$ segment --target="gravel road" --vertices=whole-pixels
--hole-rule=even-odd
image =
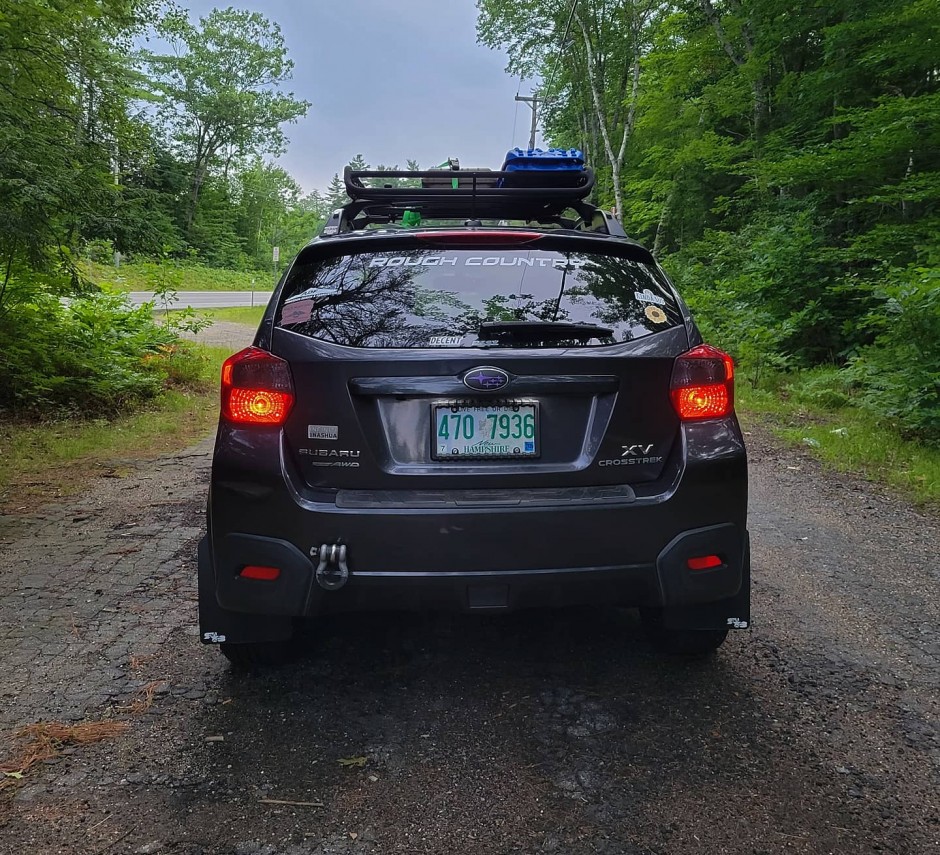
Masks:
[[[940,853],[940,532],[936,515],[917,511],[874,486],[824,471],[802,452],[782,450],[756,425],[749,427],[754,585],[754,630],[735,634],[709,662],[689,663],[656,655],[644,642],[634,613],[609,609],[477,617],[356,616],[327,622],[316,630],[304,661],[270,675],[232,676],[216,650],[199,646],[195,628],[194,549],[201,525],[211,443],[153,461],[125,461],[118,476],[91,482],[81,498],[22,517],[0,517],[0,725],[6,733],[35,720],[120,720],[129,727],[113,740],[67,748],[0,792],[0,853],[114,853],[320,855],[347,853],[615,853],[663,855],[734,853]]]

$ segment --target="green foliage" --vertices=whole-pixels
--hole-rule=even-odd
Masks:
[[[51,3],[40,0],[19,0],[0,7],[0,257],[5,265],[19,257],[38,267],[47,263],[61,244],[74,249],[75,239],[95,212],[112,207],[115,193],[111,164],[115,141],[134,136],[137,122],[129,117],[128,103],[136,79],[127,57],[130,41],[147,20],[151,3],[146,0],[72,0],[66,3]]]
[[[17,508],[86,488],[88,479],[98,470],[103,474],[120,476],[133,474],[131,468],[115,467],[115,459],[148,458],[183,448],[205,437],[218,420],[218,380],[221,363],[230,353],[229,349],[192,345],[172,357],[173,385],[137,411],[108,418],[70,418],[48,413],[40,422],[0,419],[0,508],[12,501]],[[176,370],[181,361],[186,365],[186,384],[180,385],[182,374]]]
[[[845,373],[863,389],[861,400],[870,412],[899,426],[906,434],[940,441],[940,269],[912,266],[904,271],[889,271],[883,284],[875,293],[882,303],[864,319],[868,327],[876,332],[875,344],[862,350],[851,360]]]
[[[794,6],[781,0],[578,0],[567,45],[559,44],[572,6],[567,3],[543,4],[528,0],[479,0],[478,38],[508,51],[511,71],[546,80],[545,134],[555,146],[582,148],[598,174],[596,201],[607,207],[621,195],[620,214],[627,231],[654,249],[691,305],[704,334],[741,360],[741,377],[758,386],[777,372],[823,366],[825,379],[802,392],[830,405],[847,399],[887,425],[930,440],[938,439],[937,363],[940,340],[937,318],[940,217],[940,79],[935,72],[940,23],[935,0],[843,0]],[[626,139],[622,168],[611,154]],[[635,87],[631,86],[631,69],[639,69]]]
[[[0,414],[44,418],[64,412],[109,417],[162,393],[167,385],[192,382],[200,370],[179,334],[196,332],[208,322],[191,312],[173,312],[155,323],[150,306],[132,310],[116,292],[123,287],[153,291],[164,309],[182,288],[270,288],[272,279],[271,247],[281,246],[285,261],[317,232],[324,208],[317,194],[305,197],[288,173],[262,159],[284,149],[283,126],[305,113],[308,104],[281,90],[292,69],[279,27],[258,13],[216,9],[194,25],[177,7],[152,0],[18,0],[0,7],[0,339],[5,343],[0,358]],[[172,43],[174,53],[168,57],[134,49],[153,30]],[[127,264],[127,257],[158,260]]]
[[[155,86],[163,96],[162,118],[185,162],[191,165],[185,224],[187,231],[193,229],[206,179],[215,172],[227,179],[231,165],[245,158],[281,153],[285,142],[281,125],[304,115],[310,105],[277,88],[290,77],[292,68],[279,26],[258,13],[229,8],[213,10],[194,26],[183,12],[171,12],[161,21],[158,32],[174,46],[174,52],[166,56],[144,51],[143,58],[154,77]]]
[[[837,468],[899,487],[917,501],[940,508],[940,449],[934,444],[903,437],[893,430],[886,430],[883,418],[856,405],[856,391],[847,381],[845,373],[831,366],[792,372],[787,375],[768,375],[759,389],[743,383],[736,388],[737,409],[746,429],[754,420],[761,420],[776,435],[795,446],[812,452]],[[847,405],[842,402],[846,396],[850,399]]]
[[[16,417],[55,413],[76,413],[111,416],[160,393],[169,378],[187,358],[177,340],[178,327],[154,323],[151,305],[132,309],[121,296],[96,294],[73,299],[66,305],[55,294],[35,282],[11,280],[0,316],[0,334],[5,346],[0,352],[0,373],[5,378],[0,390],[0,412]]]
[[[117,268],[110,264],[97,263],[85,258],[77,265],[82,276],[103,290],[113,292],[155,290],[154,286],[166,275],[164,268],[170,261],[175,272],[170,275],[178,290],[238,291],[269,290],[273,284],[266,272],[233,270],[208,267],[202,264],[170,258],[159,261],[149,260],[126,260]]]

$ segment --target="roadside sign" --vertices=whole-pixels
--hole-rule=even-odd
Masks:
[[[272,259],[273,263],[277,263],[279,260],[279,246],[274,246],[272,250]]]

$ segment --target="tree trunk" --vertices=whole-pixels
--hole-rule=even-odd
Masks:
[[[700,7],[711,25],[722,48],[738,69],[743,69],[754,54],[754,42],[750,23],[746,21],[742,28],[741,33],[745,48],[743,53],[734,45],[724,29],[720,15],[713,6],[711,0],[700,0]],[[768,108],[765,81],[762,75],[751,80],[752,98],[752,121],[754,140],[757,145],[763,134]]]
[[[663,206],[656,230],[653,249],[652,251],[654,256],[658,257],[666,241],[666,231],[669,225],[672,213],[672,209],[677,191],[677,178],[673,176],[672,185]]]
[[[911,204],[906,198],[902,198],[901,204],[902,212],[902,219],[906,221],[911,220]],[[914,169],[914,153],[912,148],[908,154],[908,163],[903,180],[909,179]]]
[[[612,179],[616,210],[618,217],[622,215],[622,194],[620,182],[620,165],[615,155],[612,147],[602,104],[595,78],[594,65],[595,61],[590,36],[580,16],[575,14],[576,19],[582,31],[586,55],[587,76],[597,122],[603,142],[606,155],[612,171]]]

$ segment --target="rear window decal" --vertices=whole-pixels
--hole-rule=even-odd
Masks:
[[[454,256],[404,256],[400,255],[387,257],[377,256],[370,259],[368,266],[372,268],[460,266],[469,267],[497,267],[548,268],[574,270],[582,268],[589,263],[589,259],[574,257],[568,259],[562,258],[511,256],[502,255],[486,256],[465,256],[461,258]],[[636,293],[635,298],[655,302],[663,300],[647,290],[645,298]]]
[[[310,320],[314,305],[314,300],[310,298],[305,299],[289,301],[284,304],[281,314],[281,324],[295,324],[304,323]]]
[[[634,291],[634,298],[638,301],[652,303],[661,306],[666,305],[666,300],[661,296],[655,294],[647,288],[642,291]]]
[[[446,249],[433,251],[401,241],[392,251],[360,252],[299,259],[288,275],[277,325],[296,334],[355,348],[582,348],[615,345],[682,325],[684,319],[670,283],[657,265],[613,253],[532,249]],[[498,333],[483,329],[485,324],[505,326]]]

